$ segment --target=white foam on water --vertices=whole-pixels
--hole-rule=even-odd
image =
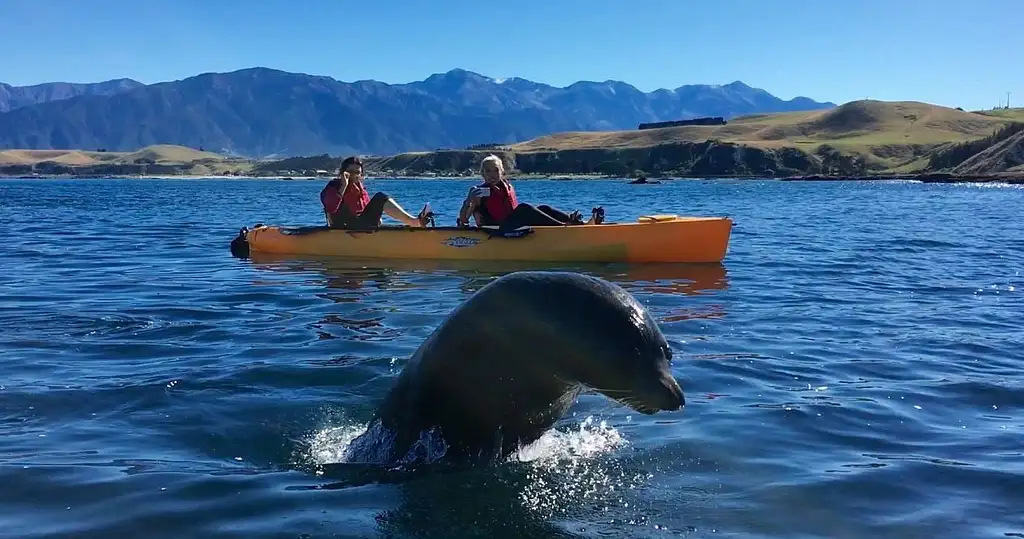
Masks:
[[[535,442],[520,449],[509,458],[510,462],[524,464],[527,478],[519,497],[522,507],[541,516],[550,517],[566,513],[581,505],[628,507],[629,502],[624,500],[628,491],[648,481],[651,477],[645,472],[632,472],[621,469],[615,462],[599,458],[627,445],[628,441],[613,427],[591,415],[575,428],[551,429]],[[367,430],[367,424],[349,424],[323,428],[312,433],[307,441],[308,450],[304,460],[315,466],[334,463],[371,460],[378,450],[376,441],[370,444],[367,455],[354,455],[349,452],[352,442]],[[420,450],[437,457],[436,452],[428,450],[433,444],[427,439]]]
[[[628,443],[618,431],[603,421],[598,422],[590,415],[576,429],[567,431],[552,429],[548,431],[533,443],[520,449],[509,458],[510,461],[531,462],[541,466],[557,466],[565,459],[585,459],[609,452]],[[350,461],[349,448],[354,440],[367,431],[368,424],[348,424],[337,426],[329,426],[313,432],[306,441],[307,450],[306,459],[309,463],[317,465]]]
[[[593,416],[589,416],[580,424],[578,429],[566,432],[553,429],[548,431],[538,440],[514,453],[510,459],[526,462],[533,462],[539,465],[556,465],[563,459],[571,459],[588,458],[611,451],[627,443],[618,431],[603,421],[596,423]]]
[[[315,432],[306,440],[307,450],[304,460],[315,465],[344,462],[346,457],[346,451],[352,441],[365,432],[367,425],[352,424],[340,426],[328,427]]]
[[[575,430],[567,432],[552,430],[534,443],[520,450],[514,457],[529,464],[527,485],[520,494],[520,501],[524,508],[544,518],[568,514],[572,508],[587,505],[607,508],[611,506],[628,507],[629,503],[623,499],[625,493],[651,478],[648,473],[634,473],[621,469],[612,461],[603,461],[598,458],[627,445],[628,441],[613,427],[590,416]]]
[[[965,187],[981,189],[1024,189],[1024,184],[1013,184],[1005,182],[962,182],[952,184],[961,187]]]

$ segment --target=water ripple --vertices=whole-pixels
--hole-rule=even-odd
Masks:
[[[615,182],[520,182],[520,196],[573,210],[603,204],[612,219],[626,221],[648,211],[732,215],[737,223],[725,265],[526,264],[356,261],[264,256],[241,262],[229,257],[226,244],[242,224],[320,222],[316,181],[177,180],[0,181],[0,218],[17,232],[0,246],[0,436],[0,530],[13,537],[210,536],[385,537],[1024,537],[1024,449],[1024,335],[1019,328],[1024,306],[1024,234],[1016,224],[1024,208],[1023,190],[893,182],[816,184],[758,181],[680,181],[638,189]],[[685,412],[641,416],[592,393],[583,395],[555,430],[507,464],[490,470],[404,476],[342,462],[346,445],[365,428],[405,360],[448,312],[476,290],[508,271],[537,268],[581,271],[617,282],[639,298],[659,321],[678,359],[672,367],[688,394]],[[375,185],[412,204],[428,200],[440,216],[454,216],[470,179],[453,181],[381,181]],[[246,204],[226,204],[241,185],[246,186]]]

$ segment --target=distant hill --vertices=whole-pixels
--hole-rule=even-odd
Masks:
[[[828,109],[836,105],[803,97],[783,100],[738,81],[724,85],[690,85],[644,93],[623,81],[578,82],[563,89],[519,78],[502,80],[459,69],[431,76],[422,81],[392,85],[370,80],[347,83],[324,77],[253,67],[228,73],[207,73],[177,81],[135,86],[132,80],[66,98],[19,97],[18,106],[0,114],[0,148],[132,150],[152,144],[174,144],[254,157],[282,157],[317,154],[382,154],[442,148],[459,148],[482,143],[513,143],[563,131],[634,129],[641,123],[711,116],[730,118],[745,114]]]
[[[143,148],[134,152],[87,151],[79,150],[0,150],[0,174],[60,174],[64,173],[105,175],[138,174],[184,174],[217,175],[228,173],[248,171],[253,166],[250,162],[190,148],[171,145],[156,145]]]
[[[970,112],[918,102],[888,102],[864,100],[821,111],[749,115],[736,118],[722,126],[688,126],[638,130],[557,133],[524,142],[471,150],[435,152],[409,152],[370,161],[371,169],[401,173],[432,172],[462,174],[474,171],[488,152],[501,156],[509,167],[524,173],[552,174],[583,173],[622,175],[641,173],[656,175],[731,176],[844,175],[924,173],[977,174],[1020,171],[1024,166],[1024,124],[1015,122],[1015,113]]]
[[[142,82],[123,78],[96,83],[77,83],[57,82],[26,86],[16,86],[0,83],[0,113],[28,106],[67,99],[84,95],[107,96],[145,86]]]
[[[738,117],[723,126],[691,126],[629,131],[560,133],[509,146],[511,151],[522,152],[600,148],[636,148],[683,142],[699,142],[713,140],[769,149],[792,147],[814,154],[824,147],[863,160],[865,168],[879,170],[898,167],[910,163],[943,145],[988,136],[1011,120],[1005,117],[970,112],[918,102],[890,102],[863,100],[850,102],[829,110],[765,115],[759,114]]]
[[[1003,118],[1019,122],[1024,122],[1024,108],[1021,108],[1004,108],[981,111],[977,112],[981,114]]]

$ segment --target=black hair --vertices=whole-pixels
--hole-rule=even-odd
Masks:
[[[339,172],[344,171],[351,165],[358,165],[361,169],[365,168],[362,162],[358,156],[350,156],[343,160],[340,166]]]

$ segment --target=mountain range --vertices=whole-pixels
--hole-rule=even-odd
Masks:
[[[18,87],[0,83],[0,113],[27,106],[66,99],[84,95],[108,96],[145,86],[143,83],[130,79],[123,78],[97,83],[78,83],[56,82]]]
[[[347,83],[332,78],[258,67],[223,73],[205,73],[180,80],[147,85],[127,78],[91,84],[51,83],[20,87],[0,84],[0,148],[35,149],[98,149],[130,151],[153,144],[175,144],[253,158],[278,157],[318,154],[383,154],[518,142],[557,132],[632,129],[643,123],[716,115],[728,119],[745,114],[816,110],[837,106],[803,97],[786,100],[738,81],[723,85],[691,85],[645,92],[621,81],[579,82],[561,88],[520,78],[496,79],[458,68],[411,83],[391,84],[370,80]]]

